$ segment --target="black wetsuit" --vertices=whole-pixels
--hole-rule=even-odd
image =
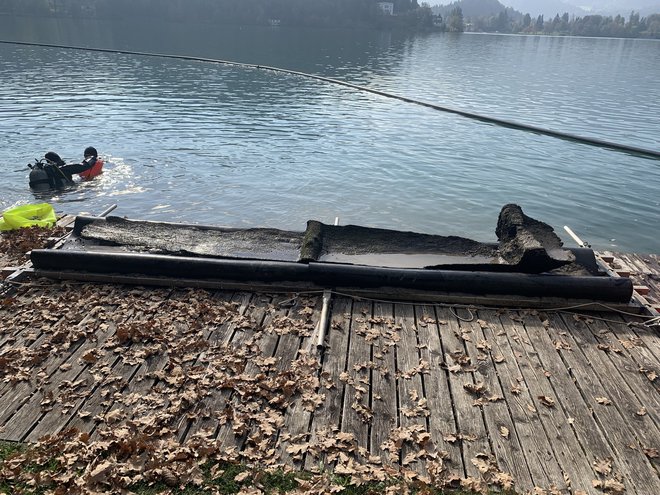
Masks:
[[[29,180],[29,184],[30,188],[39,190],[54,189],[58,189],[73,184],[73,174],[78,174],[86,171],[92,168],[96,161],[96,158],[87,162],[80,164],[61,165],[59,166],[51,163],[47,163],[40,166],[35,166],[30,173]]]
[[[59,167],[60,171],[65,175],[66,175],[69,180],[72,180],[72,175],[81,173],[91,169],[96,162],[96,157],[86,162],[81,163],[83,164],[76,164],[64,165]]]

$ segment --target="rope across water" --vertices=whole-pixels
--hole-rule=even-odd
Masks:
[[[114,49],[95,48],[53,44],[0,40],[0,43],[97,52],[174,59],[219,64],[256,69],[266,70],[310,78],[329,83],[336,84],[388,98],[394,99],[444,112],[458,115],[483,122],[539,134],[546,135],[565,140],[627,153],[642,157],[660,160],[660,151],[622,144],[596,138],[586,137],[573,134],[488,116],[422,101],[327,77],[282,68],[224,60],[201,57],[144,52]]]

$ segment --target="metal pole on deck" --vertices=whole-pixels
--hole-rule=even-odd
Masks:
[[[324,348],[324,342],[327,328],[328,320],[328,313],[332,294],[330,290],[325,290],[323,293],[323,304],[319,324],[319,330],[317,344],[317,349],[321,349]]]
[[[319,330],[317,344],[317,349],[324,349],[324,342],[327,331],[328,317],[328,313],[332,294],[330,290],[324,290],[323,295],[323,304],[319,324]],[[335,217],[334,225],[337,226],[339,223],[339,217]]]

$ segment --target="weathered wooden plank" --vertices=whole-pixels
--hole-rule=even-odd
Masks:
[[[151,388],[158,380],[149,374],[162,370],[181,347],[181,343],[197,351],[201,351],[204,339],[198,329],[203,325],[197,320],[208,313],[209,296],[202,292],[182,291],[167,293],[147,290],[142,292],[139,311],[132,320],[117,328],[116,336],[102,348],[107,353],[86,372],[95,378],[87,398],[67,420],[66,427],[74,427],[88,432],[96,439],[97,425],[102,432],[118,421],[128,419],[137,424],[146,416],[165,409],[168,403],[165,394],[151,394]]]
[[[192,301],[183,294],[181,302],[178,298],[171,300],[170,316],[174,318],[169,327],[164,328],[172,333],[165,350],[153,359],[148,359],[136,372],[126,388],[114,395],[115,400],[105,416],[106,420],[116,413],[129,419],[130,423],[141,425],[146,431],[160,427],[185,430],[187,419],[204,415],[201,404],[216,377],[209,361],[227,351],[225,343],[232,337],[234,326],[248,323],[243,315],[253,294],[235,294],[220,292],[210,297],[203,292],[199,293],[192,292]],[[107,435],[105,430],[113,428],[112,423],[108,423],[109,428],[98,428],[92,435]]]
[[[647,490],[651,493],[660,493],[660,478],[644,453],[629,446],[639,446],[638,436],[641,432],[635,432],[626,416],[634,415],[634,410],[627,415],[622,415],[618,403],[625,400],[623,396],[625,388],[613,383],[611,377],[616,374],[616,370],[602,367],[603,361],[591,362],[584,351],[590,344],[588,337],[592,333],[587,329],[583,329],[581,321],[574,321],[569,329],[562,318],[556,313],[550,313],[548,317],[550,324],[546,328],[544,338],[558,340],[560,332],[566,332],[566,338],[571,332],[576,341],[576,350],[568,349],[560,345],[558,351],[569,367],[585,399],[586,404],[592,411],[596,423],[608,440],[616,455],[616,468],[626,468],[629,474],[629,486]],[[610,399],[609,394],[618,394]],[[641,404],[633,406],[638,410]]]
[[[71,215],[65,214],[58,219],[56,223],[57,226],[65,228],[71,226],[75,221],[76,217],[75,215]]]
[[[622,253],[618,253],[613,263],[616,266],[620,266],[620,268],[616,268],[616,271],[621,271],[629,273],[631,278],[636,278],[642,273],[639,269],[626,255]]]
[[[429,375],[422,375],[423,383],[429,411],[428,423],[429,431],[433,443],[441,455],[446,455],[445,464],[448,476],[456,475],[462,477],[466,476],[459,440],[458,430],[454,414],[452,393],[449,382],[448,369],[449,364],[444,361],[445,354],[434,307],[426,306],[415,306],[416,322],[421,359],[429,363]]]
[[[506,336],[523,379],[511,384],[511,390],[514,395],[519,395],[520,407],[526,408],[530,413],[530,417],[537,416],[548,439],[554,456],[561,466],[567,480],[559,480],[554,483],[560,487],[569,482],[573,490],[581,490],[591,494],[599,493],[592,485],[591,480],[596,478],[591,464],[597,459],[605,459],[612,456],[612,452],[598,430],[594,428],[592,419],[570,375],[553,347],[549,348],[536,336],[542,331],[537,317],[528,315],[524,317],[515,312],[508,312],[500,317],[503,332]]]
[[[636,395],[644,400],[648,405],[648,413],[655,423],[660,425],[660,381],[656,376],[660,377],[660,363],[650,351],[648,347],[635,331],[621,320],[615,315],[607,313],[599,314],[607,320],[595,320],[587,325],[590,329],[595,339],[595,346],[602,354],[606,354],[614,366],[623,376],[625,381],[629,381],[630,386],[634,386]],[[642,332],[648,332],[651,339],[655,337],[652,330],[642,330]]]
[[[208,338],[210,346],[207,355],[199,362],[208,369],[210,379],[217,383],[222,381],[222,372],[217,377],[218,370],[215,362],[218,352],[222,352],[229,345],[235,349],[240,348],[255,334],[263,322],[267,306],[265,300],[271,301],[263,295],[246,292],[238,292],[232,296],[231,300],[236,306],[236,312],[237,318],[233,318],[223,324],[221,328],[210,333]],[[211,431],[215,434],[218,427],[218,416],[226,406],[227,400],[231,394],[231,390],[212,388],[209,395],[200,402],[199,417],[190,419],[187,430],[179,429],[179,438],[182,443],[200,431]],[[253,326],[248,329],[245,325],[245,321],[251,321]]]
[[[266,309],[262,326],[256,329],[252,345],[255,350],[252,359],[248,361],[243,372],[244,376],[255,376],[263,371],[260,365],[255,359],[269,358],[273,356],[277,348],[279,336],[273,329],[273,321],[277,325],[278,319],[284,318],[288,315],[290,308],[296,304],[297,296],[292,298],[291,295],[280,295],[274,297]],[[250,417],[245,420],[239,418],[245,414],[241,409],[242,401],[238,394],[232,394],[231,399],[227,401],[227,407],[231,412],[232,417],[226,422],[219,426],[216,438],[226,448],[234,447],[242,449],[250,431]],[[267,371],[271,366],[264,366]]]
[[[445,361],[451,365],[459,365],[466,370],[461,373],[450,373],[449,377],[459,434],[457,441],[461,442],[461,447],[467,476],[481,478],[481,473],[472,460],[483,454],[489,456],[493,454],[489,442],[483,415],[479,407],[473,405],[474,399],[465,386],[471,387],[475,385],[476,381],[472,370],[475,364],[467,353],[458,319],[449,308],[437,308],[437,314],[441,338],[445,354]]]
[[[57,285],[33,288],[22,288],[4,304],[0,305],[0,355],[8,352],[12,352],[19,348],[37,349],[60,328],[66,329],[76,325],[89,314],[89,306],[80,309],[79,292],[74,292],[68,287]]]
[[[25,401],[21,401],[21,406],[14,411],[0,411],[0,421],[7,420],[4,426],[4,435],[8,440],[23,441],[33,441],[45,434],[52,433],[52,429],[64,422],[63,415],[68,411],[73,410],[81,398],[73,399],[73,403],[67,403],[65,408],[58,400],[64,393],[71,392],[76,396],[75,389],[81,388],[83,391],[92,384],[91,377],[81,377],[82,372],[91,365],[82,359],[87,353],[94,350],[114,334],[116,323],[110,320],[105,328],[97,333],[97,341],[86,339],[69,354],[53,356],[45,365],[46,374],[50,377],[50,382],[38,390],[33,390],[32,384],[21,387],[21,394],[28,393],[22,397],[30,397]],[[60,369],[63,364],[68,365],[66,370]],[[83,380],[77,386],[73,385],[79,380]],[[123,319],[127,315],[120,315],[119,320]],[[11,400],[8,393],[4,398]]]
[[[36,367],[40,361],[45,359],[51,352],[48,342],[53,336],[58,328],[69,327],[68,322],[64,316],[58,316],[50,323],[35,328],[28,325],[15,330],[8,328],[4,335],[2,346],[0,346],[0,356],[6,363],[4,368],[10,368],[2,371],[2,383],[0,383],[0,396],[2,396],[14,387],[13,381],[17,378],[11,374],[12,361],[19,360],[23,360],[27,354],[33,354],[32,368]],[[30,374],[35,375],[34,369],[32,369]]]
[[[299,329],[290,337],[297,336],[297,342],[293,338],[288,346],[280,344],[275,356],[280,358],[280,371],[295,368],[297,373],[302,373],[307,376],[309,389],[305,393],[307,397],[297,395],[285,413],[283,429],[290,437],[303,439],[308,442],[311,437],[311,425],[312,413],[316,406],[312,402],[312,397],[320,401],[322,392],[320,383],[321,364],[316,348],[318,325],[323,303],[322,297],[310,298],[293,312],[291,319],[296,322],[295,327]],[[285,463],[300,468],[304,467],[306,453],[302,452],[294,457],[286,448],[286,442],[281,441],[277,447],[280,459]]]
[[[613,471],[621,475],[625,481],[626,485],[631,487],[636,486],[628,464],[619,457],[620,452],[612,442],[611,432],[602,430],[601,424],[594,417],[596,403],[594,398],[602,394],[602,389],[594,394],[595,390],[590,385],[591,381],[588,377],[585,383],[575,377],[576,367],[587,367],[584,374],[596,373],[586,362],[576,363],[572,365],[562,359],[567,357],[569,352],[562,353],[546,331],[545,327],[549,322],[543,325],[540,318],[534,315],[529,315],[524,320],[524,327],[531,342],[537,352],[545,370],[548,374],[548,380],[553,386],[555,397],[550,397],[557,403],[552,409],[560,406],[571,420],[571,426],[575,431],[587,458],[592,464],[610,458],[614,460]],[[542,400],[537,404],[537,408],[547,408]],[[597,478],[596,472],[593,478]]]
[[[353,436],[357,448],[366,451],[369,446],[369,429],[373,416],[370,401],[371,371],[367,365],[372,359],[371,344],[366,340],[372,329],[372,325],[369,321],[373,315],[373,303],[359,300],[354,302],[351,318],[349,351],[346,368],[346,374],[341,380],[346,382],[342,407],[341,432],[349,434]]]
[[[641,255],[637,254],[636,256],[642,260],[649,268],[650,272],[657,276],[660,276],[660,255],[656,254],[651,254]]]
[[[210,332],[206,328],[205,337],[209,342],[209,349],[205,356],[200,356],[199,363],[207,368],[210,380],[219,383],[224,375],[221,371],[217,377],[218,370],[215,364],[216,351],[223,352],[229,344],[234,350],[242,347],[255,333],[256,329],[243,327],[244,318],[233,318],[218,328],[214,328]],[[222,389],[212,388],[209,395],[205,397],[200,401],[196,417],[187,418],[187,424],[179,427],[179,440],[183,443],[197,433],[203,430],[215,433],[218,426],[218,416],[224,408],[231,394],[230,389]],[[230,301],[237,306],[236,315],[240,317],[244,317],[252,304],[254,309],[250,316],[255,325],[260,326],[266,311],[266,304],[256,302],[265,298],[261,295],[254,295],[248,292],[232,294]],[[228,296],[224,295],[223,300]]]
[[[168,312],[168,308],[163,305],[171,297],[175,297],[171,292],[167,294],[160,293],[152,294],[148,292],[145,295],[145,303],[142,310],[134,313],[132,319],[123,322],[123,329],[117,328],[114,338],[106,342],[97,349],[103,354],[97,355],[98,361],[90,361],[90,366],[81,374],[91,381],[86,398],[74,408],[68,418],[63,418],[54,433],[63,429],[72,427],[90,433],[94,432],[99,417],[107,413],[113,402],[123,396],[123,391],[130,383],[138,369],[144,364],[153,360],[149,358],[137,358],[146,348],[143,339],[149,340],[149,336],[139,337],[134,342],[130,336],[128,341],[122,343],[119,336],[141,325],[149,325],[159,314]],[[168,353],[162,352],[152,352],[153,354],[163,358]]]
[[[125,365],[124,360],[135,359],[136,352],[140,352],[140,345],[132,341],[147,339],[150,325],[163,310],[163,304],[167,302],[173,291],[171,289],[146,292],[142,291],[127,294],[126,314],[131,316],[122,322],[118,322],[113,335],[98,344],[95,348],[80,355],[79,359],[84,366],[74,382],[84,381],[84,394],[74,394],[67,404],[56,403],[52,410],[45,414],[25,439],[27,441],[34,441],[46,434],[54,434],[60,431],[81,412],[81,407],[87,402],[91,400],[90,410],[86,412],[92,417],[101,412],[103,400],[99,396],[108,398],[117,393],[127,384],[136,365]],[[122,335],[126,335],[127,345],[122,344]],[[131,332],[137,332],[140,336],[130,337]],[[145,335],[140,334],[144,328]]]
[[[374,455],[380,454],[383,462],[399,464],[400,460],[398,454],[393,458],[381,450],[381,446],[389,439],[392,431],[400,425],[397,413],[399,402],[396,391],[396,354],[399,349],[398,344],[401,337],[399,327],[395,325],[393,311],[395,305],[377,302],[374,305],[373,321],[371,332],[372,354],[371,361],[366,361],[366,366],[372,368],[371,375],[371,405],[373,413],[373,419],[371,423],[369,446],[370,453]]]
[[[653,267],[650,257],[646,257],[646,259],[639,255],[634,253],[617,253],[617,259],[623,259],[627,264],[633,268],[635,272],[641,275],[647,275],[651,274],[660,275]]]
[[[35,302],[36,299],[42,297],[47,288],[40,288],[28,286],[18,286],[14,293],[9,296],[2,298],[3,304],[0,304],[0,351],[8,336],[16,336],[25,328],[29,327],[33,320],[28,313],[36,313],[37,309]]]
[[[314,411],[312,421],[310,443],[312,450],[305,458],[305,468],[314,471],[322,470],[328,463],[327,453],[333,449],[332,438],[341,427],[342,403],[347,385],[340,380],[340,375],[348,370],[346,368],[349,340],[352,308],[353,304],[352,299],[345,297],[334,297],[328,323],[327,346],[323,352],[322,373],[322,386],[324,390],[325,398],[321,407]],[[325,441],[331,441],[330,446],[326,447],[321,444]]]
[[[607,396],[617,408],[623,418],[637,435],[642,449],[660,446],[660,423],[658,415],[660,411],[660,395],[651,385],[645,374],[640,373],[630,352],[620,352],[622,353],[606,352],[598,348],[599,342],[598,336],[599,332],[609,333],[606,323],[602,320],[587,318],[577,326],[591,331],[582,333],[586,345],[579,345],[580,349],[595,369],[604,371],[599,372],[598,376],[607,391]],[[640,344],[632,339],[623,341],[627,344],[620,346],[628,351],[636,347]],[[561,317],[568,326],[570,322],[565,315]]]
[[[252,321],[251,325],[247,326],[240,320],[230,322],[227,334],[223,340],[218,343],[219,348],[225,352],[232,350],[239,351],[247,345],[252,345],[262,331],[266,316],[269,311],[273,311],[273,297],[265,294],[255,294],[245,293],[245,297],[241,297],[241,301],[238,314],[244,317],[244,321]],[[213,391],[208,404],[209,415],[198,419],[188,433],[187,439],[195,433],[203,430],[213,432],[212,436],[229,435],[231,428],[231,417],[226,417],[226,411],[232,411],[232,400],[236,401],[235,395],[236,391],[234,386]],[[223,357],[215,355],[208,358],[208,366],[214,375],[213,380],[219,383],[223,383],[227,380],[231,380],[240,370],[234,369],[227,372],[224,371]]]
[[[396,380],[399,402],[398,408],[399,424],[402,430],[410,429],[417,432],[416,427],[421,427],[420,433],[428,432],[429,428],[427,419],[430,414],[428,407],[428,400],[425,396],[423,377],[429,370],[430,364],[426,361],[421,359],[419,352],[419,345],[414,306],[406,304],[395,304],[394,309],[395,323],[400,339],[396,347]],[[432,449],[429,442],[407,442],[402,445],[401,456],[402,467],[415,470],[423,476],[428,474],[425,461],[427,457],[426,452]]]
[[[0,384],[0,396],[11,402],[18,401],[17,397],[25,393],[23,387],[40,387],[50,381],[55,369],[65,362],[74,351],[88,339],[95,339],[95,327],[92,323],[98,319],[102,323],[107,318],[116,318],[120,320],[126,315],[111,315],[125,298],[125,289],[113,287],[92,288],[87,285],[67,288],[58,284],[36,289],[46,291],[28,300],[28,309],[19,307],[18,313],[28,324],[16,330],[14,335],[8,341],[5,353],[20,353],[20,359],[24,359],[28,354],[30,369],[25,371],[31,373],[30,382],[18,386],[13,383],[14,378]],[[51,316],[54,320],[35,329],[31,326],[35,319],[38,321],[42,312],[46,314],[46,322]]]
[[[484,389],[475,393],[475,401],[482,410],[491,445],[500,470],[512,475],[517,487],[527,490],[533,489],[534,485],[516,430],[508,408],[491,353],[493,343],[486,339],[481,327],[487,325],[485,320],[468,319],[467,321],[460,321],[460,326],[471,361],[475,364],[474,376],[476,383],[481,385]]]
[[[646,327],[639,325],[631,325],[630,328],[634,335],[642,341],[647,349],[648,360],[645,364],[649,369],[654,370],[660,377],[660,370],[658,367],[658,363],[660,363],[660,340],[658,337],[660,331],[657,326],[651,327]],[[640,321],[627,316],[623,318],[627,322],[636,322]],[[612,319],[616,320],[619,318],[614,318]],[[625,335],[621,336],[625,338]]]
[[[572,459],[567,462],[567,467],[563,468],[560,464],[558,456],[553,452],[553,447],[538,413],[527,406],[534,402],[518,362],[525,359],[523,353],[518,350],[519,357],[515,354],[506,334],[513,333],[512,329],[508,330],[502,323],[498,312],[494,310],[479,310],[478,314],[485,323],[479,325],[484,338],[492,347],[489,353],[511,416],[511,430],[515,432],[521,447],[520,457],[525,459],[534,485],[547,488],[552,486],[561,487],[565,484],[564,471],[572,478],[580,477],[578,471],[574,468]],[[516,480],[518,489],[532,489],[523,486]],[[502,430],[492,433],[506,436]],[[587,464],[587,473],[591,472]],[[530,366],[526,362],[523,366]]]
[[[136,414],[128,414],[128,420],[141,421],[157,409],[163,411],[178,407],[180,411],[173,420],[173,428],[178,430],[180,442],[195,418],[204,416],[208,389],[207,383],[212,380],[207,357],[215,352],[220,343],[229,340],[233,330],[230,325],[236,315],[240,316],[239,303],[243,303],[242,310],[250,299],[250,294],[237,295],[230,292],[220,292],[210,295],[203,291],[175,292],[170,301],[170,312],[180,315],[183,309],[184,314],[173,320],[169,329],[168,341],[159,358],[140,363],[140,367],[130,366],[125,369],[132,373],[129,385],[117,396],[117,401],[110,407],[109,412],[130,411],[133,398],[138,397]],[[144,407],[148,400],[158,400],[159,407]],[[182,301],[189,301],[185,306],[181,306]],[[153,388],[158,394],[151,394]],[[206,320],[213,315],[213,320]],[[167,382],[171,375],[172,382]]]
[[[652,307],[657,306],[660,301],[660,274],[653,268],[653,264],[648,256],[643,258],[639,255],[626,253],[619,253],[616,258],[622,260],[633,270],[631,279],[632,278],[636,286],[646,287],[647,293],[640,293],[644,298]]]
[[[29,358],[23,370],[30,375],[29,381],[14,382],[15,376],[0,385],[0,396],[4,405],[0,408],[0,425],[9,417],[18,406],[28,400],[34,389],[40,388],[48,384],[50,380],[56,378],[56,370],[69,359],[72,353],[89,338],[95,339],[93,331],[88,328],[96,318],[104,318],[114,310],[115,305],[94,305],[98,298],[91,297],[87,298],[90,304],[86,311],[78,313],[69,309],[69,299],[73,297],[73,293],[65,289],[65,297],[59,297],[54,288],[46,287],[45,293],[29,301],[36,306],[35,312],[21,310],[21,314],[29,324],[17,330],[15,336],[7,342],[6,357],[14,353],[19,353],[18,359],[25,360],[27,354]],[[58,311],[52,324],[46,324],[38,329],[31,329],[30,324],[42,311]],[[108,288],[108,300],[116,300],[116,290]],[[62,316],[70,312],[69,316]]]

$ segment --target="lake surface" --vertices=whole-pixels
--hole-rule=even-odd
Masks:
[[[660,161],[489,124],[309,78],[259,69],[141,56],[0,44],[0,166],[4,179],[0,195],[0,210],[25,202],[50,201],[60,212],[97,214],[113,203],[120,205],[114,214],[134,218],[245,227],[256,225],[303,231],[307,219],[406,230],[494,241],[498,213],[505,203],[519,203],[527,214],[551,224],[568,245],[574,245],[561,226],[568,225],[596,248],[660,253]],[[435,33],[415,36],[377,32],[246,27],[81,23],[63,20],[18,20],[0,16],[1,39],[197,56],[279,67],[330,77],[435,104],[658,151],[660,147],[660,41],[650,40],[593,39]],[[36,198],[27,185],[27,163],[53,149],[69,162],[80,160],[84,147],[94,145],[108,162],[103,176],[70,190]]]

